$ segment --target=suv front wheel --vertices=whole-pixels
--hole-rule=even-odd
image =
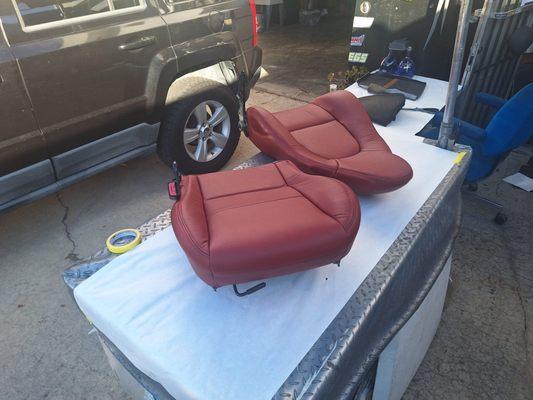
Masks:
[[[219,170],[229,161],[237,146],[240,135],[238,127],[238,106],[236,98],[231,89],[217,82],[200,78],[186,78],[179,84],[179,90],[184,93],[180,100],[172,104],[167,105],[161,124],[158,143],[158,153],[163,162],[170,166],[173,161],[177,162],[179,170],[185,174],[198,174],[212,172]]]

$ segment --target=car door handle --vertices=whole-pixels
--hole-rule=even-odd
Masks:
[[[154,36],[145,36],[147,37],[142,37],[133,41],[124,43],[118,46],[119,50],[124,51],[129,51],[139,49],[150,45],[155,43],[156,41],[156,37]]]

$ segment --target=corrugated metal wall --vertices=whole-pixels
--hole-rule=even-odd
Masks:
[[[523,25],[533,26],[533,3],[520,8],[521,0],[488,0],[485,7],[492,7],[492,11],[488,17],[485,29],[475,61],[471,66],[471,76],[461,96],[461,109],[458,113],[461,118],[479,126],[485,126],[490,118],[490,109],[475,102],[475,94],[480,91],[506,98],[509,94],[514,74],[519,61],[519,56],[513,53],[509,46],[509,36]]]

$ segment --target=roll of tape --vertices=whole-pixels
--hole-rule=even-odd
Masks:
[[[126,252],[132,249],[138,245],[141,241],[141,234],[138,230],[134,229],[124,229],[114,233],[107,238],[106,244],[109,251],[116,254],[121,254]]]

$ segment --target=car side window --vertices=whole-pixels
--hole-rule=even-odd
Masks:
[[[69,20],[91,16],[106,15],[112,12],[140,6],[145,4],[145,0],[21,0],[13,0],[17,7],[21,19],[25,27],[31,27],[51,23]]]

